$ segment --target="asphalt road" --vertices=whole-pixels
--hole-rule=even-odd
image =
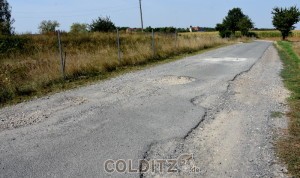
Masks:
[[[104,162],[109,159],[115,160],[122,159],[133,159],[133,168],[138,168],[138,159],[157,159],[170,158],[183,153],[193,153],[197,163],[202,165],[200,174],[205,177],[226,176],[236,176],[240,174],[225,174],[217,171],[233,170],[237,163],[232,160],[219,169],[208,165],[217,160],[224,158],[232,158],[226,154],[233,151],[231,142],[235,142],[234,135],[248,132],[247,128],[251,128],[263,123],[251,123],[236,125],[228,124],[223,127],[212,121],[221,122],[222,118],[247,118],[242,112],[235,110],[228,111],[227,100],[234,104],[238,99],[230,97],[231,85],[242,75],[252,70],[253,66],[260,61],[268,50],[273,50],[269,53],[275,53],[270,42],[257,41],[252,43],[239,44],[222,48],[199,55],[183,59],[178,61],[131,73],[89,86],[56,94],[2,109],[0,111],[0,177],[115,177],[140,177],[140,174],[117,173],[109,174],[104,171]],[[199,128],[207,128],[214,137],[210,139],[206,138],[208,147],[199,147],[200,140],[194,140],[204,137],[203,132],[198,132]],[[242,166],[240,170],[245,172],[244,176],[250,176],[261,175],[262,171],[258,167],[253,171],[249,173],[245,170],[251,170],[251,164],[257,162],[252,158],[249,165]],[[205,151],[223,147],[216,144],[226,141],[223,145],[225,151],[213,160],[207,162],[213,156],[208,156],[213,153]],[[272,78],[279,79],[280,63],[275,54],[272,58],[276,58],[274,71],[269,71]],[[276,159],[271,151],[271,158],[257,160],[263,165],[261,169],[268,169],[268,161]],[[254,96],[248,96],[244,95],[240,96],[245,103]],[[232,135],[229,140],[220,136],[227,131],[233,131],[225,134]],[[272,110],[268,108],[262,112],[264,118]],[[196,159],[197,155],[207,156],[207,160]],[[251,146],[242,135],[244,142],[239,143]],[[252,151],[252,157],[261,152]],[[274,170],[267,172],[267,176],[273,174]],[[268,62],[260,71],[268,68]],[[234,92],[239,93],[243,92],[233,88]],[[281,106],[273,110],[280,111]],[[235,151],[240,152],[245,146]],[[276,85],[282,86],[280,80]],[[251,89],[256,85],[249,85]],[[236,124],[241,122],[230,121]],[[267,140],[258,140],[259,143]],[[260,85],[268,85],[267,82]],[[234,161],[242,161],[238,158]],[[178,144],[182,145],[180,150]],[[242,83],[239,87],[244,87]]]

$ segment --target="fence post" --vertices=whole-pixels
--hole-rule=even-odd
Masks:
[[[120,36],[118,28],[117,31],[117,39],[118,53],[118,61],[121,62],[121,55],[120,42]]]
[[[177,40],[178,42],[178,38],[177,29],[175,32],[175,47],[176,49],[178,45]]]
[[[152,28],[152,44],[153,56],[155,56],[155,40],[154,31]]]
[[[66,52],[64,56],[63,54],[63,50],[62,48],[61,35],[59,29],[57,32],[58,38],[59,52],[61,60],[61,70],[63,77],[63,79],[66,79],[65,70]]]

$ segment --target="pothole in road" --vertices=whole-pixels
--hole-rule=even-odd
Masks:
[[[164,76],[161,78],[156,80],[156,82],[160,84],[171,85],[181,85],[190,83],[195,81],[196,79],[192,77],[186,76],[175,76],[172,75],[168,76]]]

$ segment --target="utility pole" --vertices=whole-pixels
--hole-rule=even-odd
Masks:
[[[144,31],[143,23],[143,19],[142,8],[141,0],[139,0],[140,8],[141,24],[142,32]]]

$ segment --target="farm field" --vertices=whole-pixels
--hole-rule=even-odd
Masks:
[[[257,38],[262,39],[279,40],[281,39],[281,35],[280,31],[249,31],[255,33],[257,36]],[[204,36],[217,37],[219,36],[219,32],[195,32],[191,33],[181,33],[182,35],[191,36]],[[294,30],[293,33],[288,39],[293,41],[298,40],[300,39],[300,30]],[[239,36],[240,36],[240,32],[236,32],[236,35]]]
[[[258,38],[267,39],[276,41],[277,40],[281,40],[281,35],[279,31],[252,31],[257,34]],[[299,41],[300,39],[300,30],[294,30],[293,32],[292,30],[292,34],[289,38],[288,36],[288,40],[293,41]]]

